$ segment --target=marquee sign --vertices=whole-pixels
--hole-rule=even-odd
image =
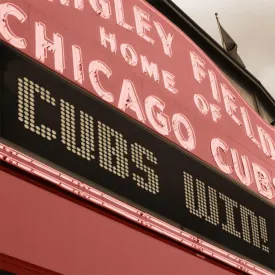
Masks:
[[[122,197],[125,202],[147,209],[165,219],[176,223],[182,228],[224,247],[275,270],[275,234],[274,207],[257,196],[250,193],[240,186],[196,160],[177,147],[148,130],[93,96],[68,83],[3,45],[1,51],[1,137],[10,142],[88,180]]]
[[[87,1],[79,0],[12,0],[8,1],[0,0],[0,39],[6,42],[64,76],[98,97],[103,101],[113,106],[183,149],[186,150],[273,203],[275,202],[275,130],[258,116],[239,95],[209,58],[181,31],[143,0],[111,0],[91,0]]]

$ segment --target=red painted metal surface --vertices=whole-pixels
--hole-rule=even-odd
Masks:
[[[271,275],[270,272],[252,263],[214,246],[186,232],[168,224],[158,219],[151,215],[141,211],[95,189],[67,175],[33,159],[7,146],[0,144],[0,160],[1,160],[21,170],[21,172],[26,172],[31,175],[35,176],[54,184],[56,186],[79,196],[92,203],[119,215],[128,220],[151,230],[178,243],[196,250],[206,256],[209,256],[234,268],[248,274],[259,275]]]
[[[8,255],[2,254],[0,251],[0,274],[7,275],[9,275],[5,273],[1,273],[2,271],[9,272],[11,273],[9,274],[32,275],[38,275],[36,274],[45,275],[62,275],[59,273],[57,273],[37,266],[21,260],[15,258]]]
[[[0,226],[1,230],[0,239],[0,252],[41,267],[49,269],[62,274],[125,274],[129,275],[140,274],[197,274],[228,275],[232,273],[197,257],[189,254],[177,248],[116,221],[70,201],[47,191],[0,170]]]
[[[144,1],[132,0],[99,1],[93,0],[87,1],[77,0],[73,1],[37,0],[0,0],[0,38],[89,91],[170,140],[185,150],[189,150],[193,154],[274,203],[275,199],[275,165],[275,136],[274,129],[260,118],[239,95],[209,58],[185,35],[162,15]]]

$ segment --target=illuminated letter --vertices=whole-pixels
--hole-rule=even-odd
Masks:
[[[219,118],[220,119],[221,117],[220,108],[214,104],[210,104],[210,109],[212,114],[212,118],[214,122],[217,122]]]
[[[155,157],[154,156],[152,152],[140,145],[136,143],[131,145],[131,149],[132,161],[137,165],[135,166],[144,172],[147,173],[148,177],[147,183],[144,178],[140,176],[135,173],[133,173],[133,180],[136,181],[138,186],[154,194],[160,193],[159,192],[159,180],[153,169],[144,164],[144,155],[146,158],[146,162],[150,162],[154,164],[157,164],[157,158]]]
[[[239,179],[244,185],[248,186],[252,183],[252,179],[251,172],[249,166],[249,161],[247,156],[241,156],[242,163],[241,165],[239,155],[236,149],[231,149],[231,152],[233,161],[234,169]]]
[[[235,103],[234,103],[236,98],[226,86],[227,85],[221,84],[223,95],[225,106],[226,111],[236,123],[240,126],[242,125],[241,121],[236,117],[234,113],[236,112],[237,107]]]
[[[124,111],[129,108],[136,113],[137,116],[139,121],[142,121],[144,124],[145,120],[146,120],[142,110],[140,102],[133,83],[129,80],[124,80],[118,105],[118,108]]]
[[[194,97],[195,104],[196,106],[202,114],[207,115],[209,111],[209,105],[207,101],[203,96],[199,94],[195,94]],[[220,108],[217,106],[213,104],[210,104],[210,108],[212,116],[213,121],[216,122],[217,122],[217,120],[221,118]]]
[[[165,107],[165,104],[158,98],[154,96],[150,96],[146,98],[145,103],[145,109],[148,119],[155,130],[159,133],[165,136],[169,134],[170,130],[170,125],[168,116],[162,113]],[[161,113],[156,113],[154,109],[155,107],[159,109],[160,109]]]
[[[151,62],[150,65],[147,58],[148,57],[141,55],[141,59],[142,69],[143,73],[147,74],[151,78],[153,75],[154,77],[154,81],[159,82],[160,76],[159,78],[159,73],[157,64]]]
[[[120,49],[121,49],[121,53],[123,57],[128,64],[132,66],[136,66],[138,62],[138,57],[134,49],[128,44],[121,44]],[[128,50],[131,56],[129,56],[128,52],[127,54],[127,50]]]
[[[176,137],[179,142],[184,149],[191,151],[196,148],[196,142],[195,133],[193,128],[191,124],[187,118],[181,114],[174,114],[172,119],[173,129]],[[187,135],[187,138],[184,137],[181,128],[181,123],[184,127]]]
[[[45,139],[50,140],[56,139],[56,132],[43,124],[39,125],[39,126],[35,124],[36,115],[35,114],[36,107],[35,96],[35,92],[39,94],[41,99],[50,105],[56,106],[56,101],[52,96],[51,98],[50,92],[37,84],[28,79],[27,77],[22,78],[24,79],[18,78],[18,117],[19,121],[23,122],[25,128],[35,133]]]
[[[205,78],[207,73],[203,70],[205,63],[195,52],[190,52],[190,55],[193,69],[194,77],[200,84],[204,78]]]
[[[133,31],[134,29],[135,28],[131,26],[125,22],[124,12],[123,3],[122,5],[122,0],[115,0],[115,4],[116,18],[117,24],[128,30]]]
[[[201,113],[205,115],[209,112],[209,107],[208,103],[205,98],[201,95],[199,94],[195,94],[194,97],[194,101],[196,106]]]
[[[273,160],[275,160],[275,143],[274,141],[269,134],[265,132],[262,128],[258,126],[258,130],[262,147],[264,153]]]
[[[81,146],[77,148],[76,136],[77,136],[76,132],[76,128],[75,107],[69,103],[61,99],[60,106],[61,104],[61,142],[66,145],[66,149],[79,156],[85,159],[90,161],[96,157],[91,153],[95,151],[94,138],[94,129],[93,118],[84,112],[80,110],[80,142]]]
[[[219,193],[219,197],[225,202],[226,218],[226,224],[222,224],[222,229],[235,236],[241,238],[241,233],[236,230],[235,225],[234,208],[238,208],[238,203],[230,198],[221,193]]]
[[[221,149],[225,152],[227,152],[229,148],[228,147],[225,142],[224,142],[220,139],[216,138],[211,140],[211,148],[212,154],[218,166],[223,172],[227,174],[231,174],[233,172],[232,167],[226,164],[225,163],[222,158],[220,153],[219,149]]]
[[[269,173],[262,167],[257,164],[253,163],[252,163],[255,179],[258,190],[259,193],[263,196],[269,199],[272,199],[274,196],[274,192],[271,183],[271,181]]]
[[[192,175],[184,171],[183,174],[184,178],[186,207],[189,209],[190,213],[194,214],[200,218],[203,218],[210,223],[217,225],[219,224],[219,214],[218,210],[217,191],[208,185],[208,194],[209,198],[207,198],[206,193],[205,183],[196,179],[197,201],[195,197],[194,185],[194,181]],[[208,207],[208,202],[210,203],[210,207]],[[208,214],[208,208],[210,213]]]
[[[74,0],[74,7],[79,10],[83,11],[84,7],[84,0]]]
[[[46,37],[46,27],[43,23],[37,22],[35,23],[36,45],[36,57],[40,62],[44,63],[47,56],[48,51],[52,52],[54,55],[55,70],[61,73],[62,73],[65,68],[64,51],[63,38],[60,34],[56,33],[53,34],[53,42]]]
[[[75,45],[73,45],[72,48],[73,60],[74,76],[74,80],[80,83],[81,84],[83,83],[84,77],[83,67],[82,56],[81,49],[79,46]]]
[[[25,12],[15,5],[10,3],[5,3],[7,4],[1,4],[0,7],[0,32],[7,41],[12,45],[17,48],[21,49],[25,49],[27,45],[26,41],[24,38],[20,38],[15,35],[10,28],[8,21],[8,16],[11,15],[15,17],[22,23],[24,23],[28,16],[24,13]]]
[[[260,142],[256,140],[255,136],[254,138],[254,133],[251,123],[248,113],[248,111],[243,107],[241,107],[241,111],[243,119],[246,132],[247,136],[260,148],[261,148]]]
[[[150,31],[151,29],[151,25],[148,24],[144,19],[149,21],[150,19],[150,15],[138,7],[136,6],[134,6],[134,11],[136,26],[136,30],[138,35],[147,41],[153,44],[154,44],[155,41],[146,35],[146,31]]]
[[[266,223],[266,220],[260,216],[259,218],[260,230],[261,239],[263,240],[265,244],[268,242],[268,235]],[[269,253],[269,247],[265,246],[267,245],[262,244],[262,250],[268,253]]]
[[[108,19],[110,18],[111,14],[111,7],[109,1],[103,0],[89,0],[90,3],[95,12],[103,18]]]
[[[214,99],[219,102],[221,101],[219,90],[217,82],[216,76],[214,72],[210,70],[208,70],[209,77],[211,86],[212,94]]]
[[[106,75],[108,79],[112,75],[112,71],[111,70],[106,64],[101,61],[95,60],[97,61],[92,61],[89,65],[89,72],[90,80],[97,94],[103,99],[108,102],[113,102],[114,100],[112,93],[106,91],[102,86],[99,79],[99,71],[100,71]]]
[[[59,0],[62,5],[69,6],[69,4],[70,0]],[[53,0],[49,0],[47,1],[53,2]]]
[[[74,0],[74,7],[79,10],[83,11],[84,5],[84,0]],[[70,0],[60,0],[60,3],[63,5],[69,6]],[[49,0],[47,1],[53,2],[53,0]]]
[[[258,219],[255,215],[255,213],[245,207],[241,205],[240,206],[241,219],[243,238],[246,242],[251,243],[251,236],[250,232],[252,232],[252,239],[253,245],[260,248],[261,247],[260,242],[259,230]],[[250,219],[250,223],[249,221]]]
[[[127,178],[129,175],[129,167],[128,160],[126,156],[128,155],[127,150],[127,141],[124,139],[122,134],[116,131],[110,127],[99,121],[98,122],[98,127],[99,149],[99,165],[103,168],[122,178]]]
[[[60,0],[60,3],[63,5],[69,6],[69,0]]]
[[[168,36],[166,34],[161,24],[157,22],[154,22],[154,24],[161,39],[163,45],[164,53],[169,56],[171,57],[172,55],[172,48],[171,46],[173,38],[173,35],[169,33]]]
[[[168,72],[169,71],[162,71],[163,77],[164,85],[166,89],[174,94],[175,94],[179,91],[175,88],[174,89],[175,83],[175,76]]]
[[[104,27],[100,27],[100,33],[101,41],[101,45],[105,47],[106,49],[107,47],[107,42],[109,42],[111,47],[111,52],[116,53],[117,49],[117,45],[116,41],[115,34],[111,34],[107,35],[105,32],[105,31]]]

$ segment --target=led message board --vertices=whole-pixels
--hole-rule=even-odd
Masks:
[[[121,196],[134,203],[152,211],[218,244],[275,270],[274,208],[269,204],[188,155],[179,147],[174,146],[105,103],[63,80],[41,66],[2,45],[1,50],[1,137],[21,147],[95,183]]]
[[[214,167],[274,203],[275,199],[275,130],[258,116],[241,97],[211,60],[179,29],[147,3],[142,0],[91,0],[87,1],[81,0],[62,1],[58,0],[0,0],[0,38],[83,88],[131,117]]]

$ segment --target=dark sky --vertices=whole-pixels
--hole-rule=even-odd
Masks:
[[[220,21],[225,30],[227,31],[239,46],[238,52],[247,68],[255,77],[259,79],[269,92],[275,99],[275,10],[275,0],[172,0],[201,27],[218,42],[221,43],[221,40],[214,13],[218,12]]]

